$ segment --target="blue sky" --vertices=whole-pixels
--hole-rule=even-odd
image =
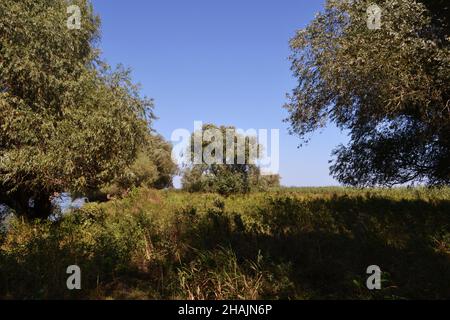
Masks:
[[[317,186],[338,184],[329,174],[329,160],[332,149],[348,139],[334,126],[316,134],[308,145],[298,149],[299,139],[288,134],[288,125],[282,121],[288,115],[282,107],[286,101],[286,95],[294,88],[296,83],[290,70],[288,41],[297,30],[305,26],[322,7],[323,1],[299,0],[159,0],[93,0],[95,10],[102,19],[102,39],[100,45],[104,57],[112,66],[121,63],[133,70],[133,80],[142,84],[142,94],[155,99],[156,113],[159,118],[153,127],[168,140],[175,129],[182,128],[193,130],[194,121],[198,120],[222,125],[232,125],[244,129],[280,129],[280,171],[283,185],[294,186]]]

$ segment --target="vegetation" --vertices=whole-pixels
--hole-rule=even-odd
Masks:
[[[183,176],[182,183],[184,191],[195,192],[215,192],[222,195],[240,194],[247,193],[253,190],[266,189],[273,187],[278,187],[280,183],[280,179],[279,175],[273,175],[263,176],[256,162],[259,158],[263,146],[256,141],[256,137],[248,136],[241,134],[232,126],[218,126],[211,124],[204,124],[202,129],[193,133],[191,137],[191,142],[187,151],[189,160],[183,171]]]
[[[56,223],[37,221],[31,224],[17,218],[10,221],[9,230],[2,234],[0,239],[0,297],[28,299],[67,298],[124,299],[330,299],[444,299],[450,297],[450,189],[382,189],[320,188],[316,189],[281,189],[275,191],[223,197],[216,194],[192,194],[176,191],[157,191],[137,188],[124,199],[101,204],[90,204],[78,211],[67,215]],[[82,291],[69,291],[66,287],[66,267],[74,263],[82,268]],[[366,288],[367,266],[378,264],[383,271],[382,290],[371,291]]]
[[[378,30],[370,30],[367,26],[366,8],[371,4],[372,0],[346,1],[328,0],[324,11],[315,18],[306,29],[299,31],[292,41],[292,68],[299,82],[286,107],[290,114],[291,131],[306,139],[308,134],[324,126],[330,121],[335,123],[338,127],[349,131],[351,140],[349,146],[339,146],[334,152],[335,157],[331,172],[341,183],[357,186],[391,185],[422,182],[434,185],[448,185],[450,181],[450,63],[449,2],[428,0],[424,1],[376,1],[382,9],[382,27]]]
[[[140,95],[139,87],[132,82],[129,71],[120,66],[114,70],[99,59],[98,40],[99,18],[95,16],[89,0],[73,0],[84,16],[81,30],[67,29],[67,0],[0,0],[0,298],[7,299],[433,299],[450,298],[450,104],[449,96],[450,68],[448,4],[444,0],[378,1],[383,8],[383,28],[369,31],[364,13],[371,1],[327,1],[325,10],[292,40],[292,68],[299,82],[287,106],[292,132],[304,137],[331,121],[351,133],[350,145],[337,147],[331,173],[344,184],[354,186],[388,186],[421,182],[441,188],[303,188],[281,188],[279,175],[263,176],[256,162],[262,148],[254,137],[242,135],[234,128],[209,124],[193,134],[188,154],[193,162],[182,168],[183,191],[172,189],[172,178],[179,172],[171,157],[172,146],[153,130],[153,101]],[[66,192],[92,201],[80,209],[53,216],[52,199]],[[367,290],[367,266],[379,265],[383,273],[382,290]],[[82,290],[67,290],[67,266],[80,265],[82,273]],[[15,213],[6,218],[5,204]]]
[[[90,194],[89,199],[103,199],[116,196],[123,196],[132,189],[136,187],[145,187],[158,189],[173,188],[173,178],[178,171],[178,166],[172,161],[172,146],[159,135],[148,134],[142,148],[138,153],[135,162],[130,166],[125,169],[124,173],[119,176],[109,184]]]
[[[29,0],[22,1],[6,0],[0,3],[1,20],[0,33],[0,201],[29,218],[47,217],[52,213],[51,196],[56,192],[69,192],[87,194],[112,181],[123,173],[135,160],[144,143],[148,130],[148,125],[153,118],[152,101],[139,96],[138,87],[131,82],[129,72],[121,68],[113,71],[99,59],[99,52],[94,45],[98,35],[99,19],[93,13],[89,0],[80,0],[72,2],[81,8],[83,16],[83,27],[79,30],[67,29],[67,1]]]

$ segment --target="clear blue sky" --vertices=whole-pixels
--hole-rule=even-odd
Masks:
[[[322,7],[323,1],[299,0],[93,0],[95,10],[102,18],[102,39],[100,45],[104,57],[112,66],[121,63],[133,70],[133,79],[142,84],[142,94],[155,99],[156,113],[159,118],[153,127],[169,140],[173,130],[180,128],[193,129],[193,121],[198,120],[222,125],[232,125],[244,129],[280,129],[280,172],[283,184],[290,186],[317,186],[338,184],[329,175],[329,160],[332,149],[347,139],[338,129],[331,127],[315,135],[309,145],[298,149],[299,139],[288,134],[287,124],[282,121],[288,115],[282,106],[286,101],[286,94],[294,88],[296,83],[290,70],[288,42],[297,29],[304,27]]]

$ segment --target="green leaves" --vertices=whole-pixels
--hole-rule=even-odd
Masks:
[[[191,142],[188,148],[189,159],[190,163],[184,168],[182,180],[183,188],[190,192],[216,192],[223,195],[228,195],[240,193],[247,193],[253,189],[263,189],[279,185],[280,176],[274,175],[266,178],[262,177],[260,169],[255,163],[261,155],[263,146],[259,144],[255,136],[241,134],[235,127],[229,126],[218,126],[211,124],[204,124],[202,128],[191,135]]]
[[[139,96],[139,87],[132,83],[129,70],[120,67],[114,70],[98,59],[99,52],[94,45],[98,38],[99,18],[93,14],[89,0],[79,0],[71,2],[81,8],[83,22],[80,30],[67,29],[67,2],[62,0],[15,1],[5,0],[0,3],[0,10],[3,14],[0,26],[0,190],[2,199],[15,208],[16,193],[25,194],[24,201],[37,196],[48,198],[52,192],[71,191],[81,193],[98,188],[119,176],[135,161],[138,151],[144,144],[153,117],[153,101]]]
[[[342,182],[354,185],[395,184],[422,181],[432,184],[448,184],[450,180],[449,144],[450,120],[449,97],[450,53],[449,42],[443,34],[449,30],[443,29],[443,21],[435,18],[441,14],[439,10],[448,11],[448,5],[435,11],[429,10],[431,1],[396,1],[388,0],[376,2],[382,9],[382,27],[378,30],[370,30],[367,26],[366,10],[373,2],[364,0],[354,1],[331,1],[327,2],[326,9],[292,40],[292,69],[298,80],[298,86],[294,90],[286,107],[289,113],[288,121],[291,125],[291,131],[306,140],[309,134],[331,121],[341,128],[350,131],[351,145],[335,150],[336,161],[330,171]]]

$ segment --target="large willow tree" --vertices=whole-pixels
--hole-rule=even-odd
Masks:
[[[229,195],[239,193],[246,193],[259,185],[262,180],[268,182],[269,180],[262,178],[260,169],[255,162],[260,158],[263,146],[259,144],[255,136],[247,135],[240,133],[234,126],[217,126],[213,124],[204,124],[202,128],[192,133],[190,143],[187,150],[188,160],[183,171],[182,184],[184,190],[191,192],[215,192],[225,195]]]
[[[70,191],[80,193],[87,193],[112,180],[136,159],[136,155],[148,133],[148,122],[152,117],[152,101],[139,97],[138,88],[130,81],[129,72],[120,68],[115,72],[99,60],[95,44],[98,38],[99,19],[95,16],[88,0],[67,1],[63,0],[1,0],[0,5],[0,202],[8,205],[18,213],[33,217],[47,217],[51,212],[51,197],[55,192]],[[78,5],[81,10],[81,29],[68,28],[67,21],[70,15],[66,12],[69,5]]]
[[[293,70],[299,81],[287,105],[292,132],[307,140],[309,134],[331,122],[350,133],[350,143],[346,146],[339,146],[334,152],[335,159],[331,169],[332,174],[344,184],[361,186],[372,185],[391,185],[418,182],[439,185],[450,183],[450,93],[449,2],[440,0],[369,0],[327,0],[325,9],[305,29],[298,32],[291,42]],[[381,28],[375,31],[368,27],[367,9],[374,1],[381,9]]]

